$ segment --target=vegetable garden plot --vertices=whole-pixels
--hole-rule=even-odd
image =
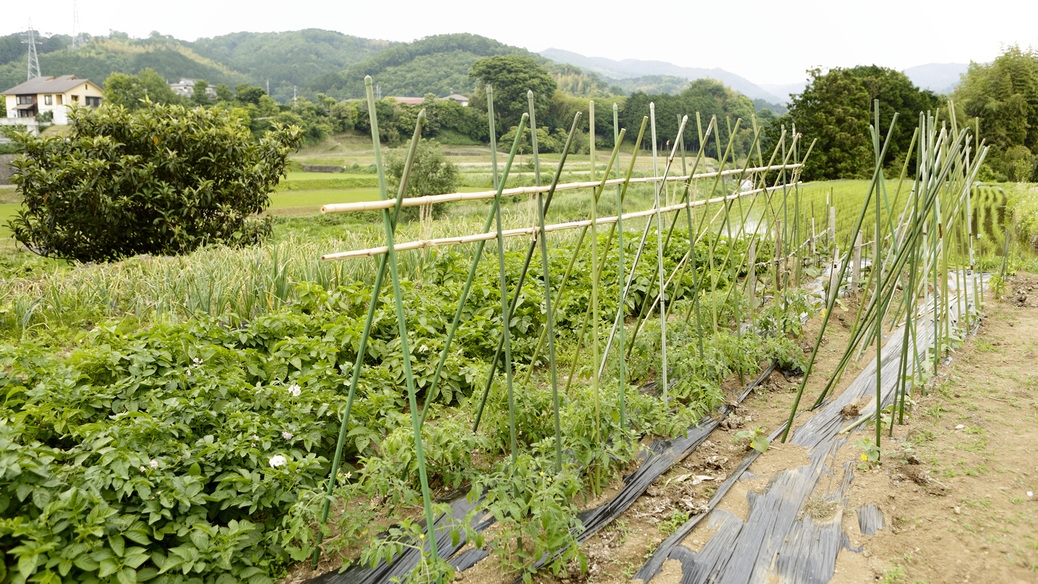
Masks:
[[[508,497],[526,498],[520,489],[503,495],[495,492],[499,484],[510,482],[515,471],[523,468],[528,447],[544,450],[533,467],[550,484],[552,475],[559,477],[577,471],[593,492],[607,477],[614,456],[599,447],[604,442],[621,448],[631,439],[630,421],[639,421],[643,414],[628,415],[626,360],[620,356],[646,344],[633,336],[628,342],[624,337],[628,315],[635,317],[634,333],[651,329],[658,335],[652,346],[657,347],[662,361],[649,366],[659,372],[660,399],[656,402],[666,410],[672,402],[676,407],[692,398],[685,389],[669,384],[666,373],[684,368],[690,374],[695,372],[695,364],[667,362],[667,339],[677,333],[669,332],[668,304],[676,302],[685,314],[683,325],[676,329],[696,344],[701,365],[706,363],[708,345],[713,353],[719,349],[704,331],[759,318],[743,304],[755,294],[755,286],[747,284],[748,293],[738,289],[740,274],[758,271],[754,248],[759,243],[770,242],[770,229],[763,229],[764,221],[754,222],[755,232],[747,233],[746,213],[756,205],[759,213],[774,212],[773,198],[786,202],[796,176],[803,163],[788,161],[797,148],[783,142],[786,159],[777,164],[743,165],[741,169],[723,169],[725,161],[733,158],[730,143],[717,171],[696,174],[705,156],[700,152],[690,172],[681,176],[672,176],[680,134],[661,174],[643,179],[632,177],[635,155],[631,159],[626,178],[608,179],[614,168],[619,177],[618,153],[625,132],[618,130],[616,144],[601,180],[580,184],[558,184],[567,156],[562,157],[551,185],[511,191],[512,195],[536,193],[538,226],[507,230],[502,229],[502,197],[515,152],[528,117],[524,116],[496,191],[479,194],[422,197],[405,201],[400,194],[395,203],[384,198],[380,204],[329,206],[327,212],[382,208],[387,233],[385,246],[324,256],[328,260],[378,255],[377,291],[388,266],[393,285],[399,287],[399,278],[391,273],[397,254],[410,250],[454,244],[475,244],[473,258],[452,325],[446,335],[436,372],[426,391],[434,396],[442,367],[469,300],[470,287],[484,253],[484,242],[496,240],[501,309],[499,322],[512,323],[520,295],[509,290],[524,290],[527,277],[537,278],[531,267],[539,250],[541,262],[540,285],[544,287],[542,313],[545,318],[530,362],[516,361],[512,353],[512,327],[496,327],[497,342],[481,397],[473,393],[473,402],[477,402],[473,432],[479,428],[488,396],[504,393],[508,416],[507,427],[499,430],[508,436],[500,473],[488,482],[476,479],[473,497],[487,496],[486,506],[498,520],[520,530],[518,547],[503,553],[524,559],[515,564],[519,575],[535,568],[547,558],[554,569],[578,554],[576,535],[586,532],[575,515],[559,524],[555,536],[539,531],[522,531],[541,509],[534,507],[508,511]],[[397,244],[393,236],[396,212],[400,207],[462,199],[492,197],[493,203],[482,233]],[[555,307],[566,304],[565,287],[573,277],[578,260],[590,269],[590,296],[585,302],[568,378],[560,379],[556,356]],[[539,447],[528,442],[520,447],[516,418],[516,385],[531,383],[531,362],[547,365],[547,373],[537,372],[551,388],[550,414],[556,428],[548,428]],[[582,447],[583,452],[574,452],[560,428],[561,400],[573,397],[579,385],[590,385],[591,409],[590,448]],[[550,225],[544,220],[557,191],[580,189],[590,191],[588,219]],[[441,556],[448,548],[441,549],[426,540],[441,539],[417,526],[410,530],[410,543],[394,544],[396,549],[425,550],[415,562],[415,573],[426,574],[442,561]],[[547,233],[577,230],[571,256],[558,285],[550,265]],[[435,523],[428,484],[421,469],[422,461],[420,431],[429,407],[418,409],[412,380],[408,380],[416,448],[425,504],[426,525]],[[738,323],[733,328],[734,342],[761,342],[757,331],[782,336],[788,327],[772,310],[763,312],[770,315],[744,333]],[[622,199],[632,184],[641,182],[652,184],[656,194],[653,210],[625,212]],[[693,201],[693,185],[710,184],[709,193],[717,193],[726,176],[757,177],[759,188],[752,182],[735,192]],[[520,271],[510,273],[505,266],[505,237],[532,236]],[[615,187],[619,213],[612,217],[598,217],[597,203],[608,187]],[[623,222],[642,222],[642,234],[634,251],[634,261],[624,257],[634,241],[625,241]],[[683,193],[679,201],[664,206],[661,195],[665,185],[674,183]],[[743,267],[744,256],[735,254],[734,244],[749,241],[750,267]],[[467,528],[472,522],[465,520],[456,528],[483,545],[481,536]],[[688,375],[685,384],[719,383],[697,375]],[[590,379],[572,385],[578,368],[583,368]],[[794,256],[799,260],[805,246],[792,237]],[[648,244],[656,239],[656,262],[641,259],[651,254]],[[761,257],[770,251],[780,258],[780,246],[761,246]],[[606,322],[614,322],[604,352],[602,348]],[[405,312],[398,290],[394,290],[398,314]],[[601,306],[612,306],[617,316],[603,316]],[[655,264],[648,278],[638,272],[647,264]],[[510,544],[506,541],[490,545],[500,551]],[[691,356],[695,351],[682,348],[676,354]],[[524,369],[521,381],[513,371],[517,366]],[[652,111],[639,131],[639,144]],[[571,503],[552,495],[555,505]],[[771,306],[787,307],[785,297]],[[578,114],[570,133],[570,142],[577,128]],[[704,134],[709,136],[716,122],[711,121]],[[658,310],[660,318],[657,322],[648,316]],[[597,231],[608,226],[608,232],[603,238]],[[629,365],[647,371],[645,363]],[[728,366],[723,364],[718,372],[723,376]],[[770,187],[762,183],[769,178],[775,181]],[[638,312],[628,314],[628,307],[633,305]],[[394,553],[383,558],[392,564]],[[694,313],[696,320],[695,328],[689,324]],[[452,547],[458,543],[461,535],[455,535]],[[548,358],[536,360],[543,350]],[[360,368],[359,362],[354,369],[355,380]],[[761,354],[756,351],[746,351],[746,355]],[[365,350],[363,336],[359,351]],[[500,367],[504,380],[495,372]],[[402,340],[408,331],[400,329]],[[739,366],[740,376],[747,365]],[[369,310],[369,323],[375,304]],[[405,361],[410,357],[403,347]],[[756,368],[757,357],[749,367]]]
[[[443,579],[450,571],[439,548],[458,534],[490,551],[502,572],[520,578],[547,558],[547,570],[581,557],[580,535],[593,521],[577,507],[582,492],[594,497],[635,455],[638,436],[676,436],[721,404],[723,379],[753,379],[765,361],[803,368],[803,350],[791,341],[808,306],[798,286],[803,273],[830,262],[836,234],[809,239],[798,221],[797,171],[805,158],[791,136],[769,158],[722,143],[709,167],[702,151],[684,161],[678,147],[660,158],[648,182],[622,144],[607,164],[594,164],[594,185],[564,190],[557,177],[525,196],[541,198],[534,206],[505,204],[495,189],[485,227],[466,234],[483,240],[397,252],[393,207],[382,238],[358,243],[357,249],[385,248],[385,253],[326,265],[335,277],[294,282],[283,268],[288,257],[271,257],[271,290],[236,315],[226,313],[224,299],[201,303],[219,316],[192,316],[142,329],[102,320],[60,350],[33,336],[11,338],[0,352],[0,547],[4,554],[2,581],[269,581],[309,560],[319,545],[326,557],[361,555],[364,564],[396,559],[409,548],[418,558],[410,579]],[[871,291],[899,263],[916,266],[915,288],[938,294],[941,315],[948,295],[933,274],[956,273],[957,254],[945,245],[918,257],[874,253],[861,287]],[[470,484],[472,515],[427,534],[419,518],[441,516],[432,496]],[[190,259],[136,258],[119,269],[166,264],[171,280],[192,280]],[[890,313],[915,314],[900,307],[889,283],[878,287]],[[936,227],[905,236],[936,246]],[[420,238],[430,242],[461,232],[453,225]],[[950,197],[940,206],[947,217],[963,217]],[[752,188],[735,187],[743,172],[752,175]],[[227,264],[249,263],[247,255],[225,255]],[[494,518],[494,531],[478,533],[485,516]],[[660,390],[653,396],[634,390],[651,382]],[[198,279],[200,296],[220,288]],[[25,331],[34,309],[26,300],[22,326]],[[154,311],[174,301],[157,292]],[[875,240],[900,241],[893,229]],[[605,214],[594,203],[616,200]],[[940,343],[955,342],[945,325]],[[703,124],[703,135],[712,135],[713,121]],[[112,272],[89,267],[103,279]],[[497,183],[507,185],[508,167]]]

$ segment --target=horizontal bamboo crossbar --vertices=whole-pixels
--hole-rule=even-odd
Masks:
[[[401,207],[409,207],[451,202],[478,200],[494,198],[497,193],[496,189],[471,193],[454,193],[404,198],[401,203]],[[322,205],[321,213],[338,213],[390,209],[397,203],[393,198],[385,200]],[[799,162],[795,164],[775,165],[697,174],[692,176],[691,180],[705,179],[731,175],[780,170],[793,170],[803,167]],[[502,190],[502,196],[511,196],[528,195],[548,192],[551,188],[550,184],[541,186],[517,187]],[[602,181],[587,181],[560,184],[555,187],[556,191],[602,187]],[[631,183],[648,183],[661,181],[660,177],[642,177],[629,179]],[[690,181],[689,176],[666,177],[666,182]],[[623,184],[627,179],[618,178],[604,182],[605,186]]]
[[[394,251],[403,251],[491,240],[496,238],[497,234],[493,232],[414,241],[394,245]],[[680,203],[660,208],[661,213],[677,212],[689,207],[695,207],[718,203],[790,187],[790,183],[771,187],[744,191],[721,197],[687,203]],[[371,257],[387,253],[388,246],[370,248],[326,254],[320,258],[324,261],[330,261],[361,257]],[[545,232],[552,232],[591,226],[592,220],[580,220],[544,226]],[[502,237],[533,236],[539,231],[539,227],[526,227],[502,231]],[[655,215],[655,208],[623,214],[623,220],[627,220]],[[599,217],[594,225],[608,225],[617,222],[618,216]],[[598,182],[593,185],[598,186],[602,182]]]

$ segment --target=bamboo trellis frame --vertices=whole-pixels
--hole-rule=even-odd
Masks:
[[[486,233],[419,240],[394,245],[394,251],[403,251],[492,240],[498,237],[497,232],[484,232]],[[687,206],[695,208],[776,191],[790,185],[779,185],[734,193],[730,195],[686,203],[674,204],[659,209],[660,214],[668,214],[685,210]],[[615,215],[597,218],[593,221],[589,219],[546,225],[544,229],[548,233],[585,227],[615,224],[620,219]],[[330,261],[362,257],[372,257],[388,253],[388,246],[375,247],[323,255],[320,259]],[[532,236],[537,234],[539,226],[522,227],[502,231],[502,237]],[[623,221],[654,216],[658,211],[654,208],[641,211],[626,213],[622,216]],[[758,170],[772,170],[784,167],[780,165],[772,167],[763,167]],[[559,184],[559,190],[563,188],[574,183]],[[593,184],[596,188],[601,185],[600,181]],[[621,184],[614,180],[608,183]],[[712,177],[717,173],[706,173]],[[347,212],[342,210],[330,212]]]

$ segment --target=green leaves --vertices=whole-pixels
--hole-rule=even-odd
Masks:
[[[76,110],[70,114],[70,131],[63,136],[37,137],[24,133],[15,138],[26,151],[17,161],[13,180],[23,198],[23,206],[10,224],[16,239],[41,255],[84,261],[105,261],[144,253],[177,255],[210,243],[249,244],[269,231],[269,225],[249,218],[268,207],[269,195],[283,173],[288,153],[299,144],[299,130],[293,127],[277,129],[254,142],[247,127],[218,110],[154,105],[134,113],[120,106]]]

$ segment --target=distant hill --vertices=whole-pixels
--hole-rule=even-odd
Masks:
[[[240,83],[248,83],[265,88],[280,103],[292,98],[294,86],[302,90],[316,77],[340,71],[352,64],[365,60],[394,45],[387,41],[365,39],[323,30],[308,29],[281,33],[236,33],[189,42],[157,34],[145,39],[133,39],[117,31],[108,36],[89,38],[86,45],[76,50],[70,48],[70,37],[59,35],[44,37],[37,50],[43,75],[74,74],[101,84],[113,72],[135,74],[150,67],[170,82],[183,78],[204,79],[212,85],[223,83],[233,87]],[[0,37],[0,84],[5,89],[26,81],[26,49],[21,33]]]
[[[784,84],[762,84],[761,87],[767,91],[773,94],[781,97],[782,103],[788,103],[791,94],[799,94],[803,92],[807,82],[805,80],[796,83]]]
[[[962,75],[967,72],[969,64],[950,63],[948,64],[927,64],[905,69],[904,72],[917,87],[930,90],[940,94],[950,94],[959,83]]]
[[[473,62],[482,57],[511,54],[527,55],[544,64],[548,63],[547,59],[521,48],[507,45],[479,35],[461,33],[431,36],[412,42],[395,45],[340,71],[315,78],[308,85],[308,90],[324,93],[338,99],[364,97],[363,78],[370,74],[377,84],[381,95],[414,96],[419,97],[429,93],[442,96],[452,93],[470,94],[473,89],[473,83],[468,76]]]
[[[242,32],[202,39],[186,44],[199,54],[242,73],[255,85],[266,88],[269,81],[269,93],[280,103],[292,98],[294,88],[303,89],[318,77],[340,71],[349,66],[367,59],[396,44],[388,41],[366,39],[318,29],[307,29],[299,31],[266,33]]]
[[[666,84],[673,83],[666,78],[675,78],[689,80],[708,78],[719,81],[732,89],[753,99],[760,99],[772,103],[784,103],[788,99],[773,94],[744,78],[720,68],[711,69],[683,67],[666,62],[629,59],[621,61],[598,57],[588,57],[565,50],[551,48],[540,52],[541,55],[558,63],[568,63],[581,68],[586,71],[596,73],[606,78],[608,82],[617,84],[624,88],[623,80],[632,79],[657,77]]]
[[[204,79],[212,84],[225,83],[231,86],[250,80],[246,74],[234,70],[222,63],[199,54],[184,42],[168,37],[156,35],[146,39],[131,39],[126,34],[116,32],[107,37],[93,37],[81,48],[74,50],[70,48],[70,37],[58,38],[59,42],[53,42],[54,37],[47,39],[42,47],[37,48],[40,70],[44,76],[71,74],[88,79],[101,85],[112,72],[135,74],[148,67],[172,82],[182,77]],[[26,56],[23,44],[20,54],[11,59],[9,53],[0,50],[0,79],[0,85],[5,89],[26,81]],[[21,35],[0,36],[0,46],[12,39],[21,40]]]

